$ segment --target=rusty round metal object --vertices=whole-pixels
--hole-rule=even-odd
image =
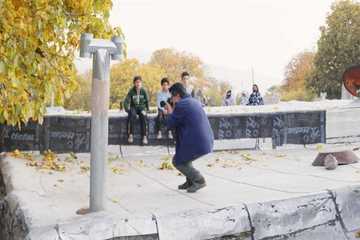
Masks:
[[[358,92],[360,89],[360,65],[356,65],[349,68],[344,72],[343,77],[343,82],[344,86],[350,94],[356,97],[358,96]]]

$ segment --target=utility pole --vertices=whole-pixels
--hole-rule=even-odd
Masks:
[[[254,69],[255,68],[251,67],[251,72],[252,84],[254,85],[255,84],[254,77]]]
[[[119,60],[122,58],[123,46],[123,42],[121,38],[117,36],[112,37],[111,41],[102,39],[94,39],[92,34],[88,33],[84,33],[81,35],[80,46],[80,57],[87,58],[93,57],[92,93],[91,96],[91,152],[90,175],[90,212],[100,211],[104,209],[105,195],[105,169],[107,158],[108,134],[108,116],[110,85],[110,58],[113,60]]]

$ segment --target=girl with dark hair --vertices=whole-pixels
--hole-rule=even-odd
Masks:
[[[262,98],[260,93],[259,90],[258,85],[254,84],[253,85],[253,91],[250,96],[249,99],[247,106],[248,105],[254,105],[252,106],[259,105],[264,105],[263,98]]]

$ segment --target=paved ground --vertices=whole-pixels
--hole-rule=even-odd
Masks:
[[[250,151],[242,150],[217,152],[201,159],[195,163],[206,177],[209,186],[192,195],[177,189],[177,185],[184,181],[184,177],[179,175],[176,170],[159,170],[161,163],[171,158],[164,147],[138,147],[128,146],[124,149],[124,158],[119,157],[119,149],[116,145],[109,147],[109,157],[107,167],[107,210],[114,211],[124,216],[150,214],[155,213],[159,215],[191,209],[223,207],[241,203],[262,202],[299,196],[317,192],[327,189],[360,184],[360,163],[341,167],[333,171],[328,171],[320,167],[312,167],[311,164],[316,156],[319,145],[311,146],[288,146],[280,147],[275,151],[271,149],[271,141],[268,139],[259,141],[262,151]],[[74,217],[78,209],[88,206],[89,198],[89,154],[78,154],[76,159],[72,158],[69,154],[59,155],[61,162],[65,162],[66,168],[65,172],[59,172],[48,170],[43,170],[28,166],[29,160],[8,157],[3,162],[12,181],[13,189],[31,221],[34,226],[43,226]],[[334,143],[341,142],[356,145],[360,142],[360,129],[358,125],[360,118],[360,108],[354,108],[349,107],[327,110],[327,135],[330,149],[335,147]],[[217,149],[226,148],[249,148],[254,147],[254,140],[242,140],[231,142],[221,142],[216,144]],[[355,152],[359,157],[360,152]],[[40,159],[40,155],[34,157]]]
[[[114,211],[125,216],[157,213],[159,215],[191,209],[223,207],[241,203],[260,202],[294,197],[321,191],[330,188],[336,188],[360,183],[360,164],[342,166],[334,171],[328,171],[321,167],[312,167],[311,164],[318,152],[313,148],[308,149],[253,151],[232,151],[215,153],[198,160],[195,165],[199,167],[207,180],[209,186],[192,195],[177,189],[177,185],[183,182],[184,178],[175,170],[160,170],[159,167],[164,160],[169,159],[166,149],[150,147],[143,148],[133,147],[127,148],[127,156],[120,158],[116,147],[110,147],[109,162],[107,168],[107,210]],[[70,158],[68,154],[58,156],[66,163],[66,172],[57,172],[46,170],[40,170],[26,165],[27,160],[11,158],[5,160],[6,165],[11,169],[14,190],[20,199],[34,226],[45,225],[70,218],[76,216],[75,212],[80,208],[87,206],[89,189],[88,154],[79,154],[77,159]]]

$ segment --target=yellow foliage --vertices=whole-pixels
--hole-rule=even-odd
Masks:
[[[156,94],[160,89],[161,85],[160,84],[161,79],[165,76],[165,71],[160,67],[156,65],[148,64],[141,64],[138,60],[134,59],[127,59],[121,63],[114,65],[111,70],[111,86],[110,93],[111,91],[110,104],[111,108],[116,108],[117,110],[120,106],[120,102],[124,100],[128,92],[133,86],[133,80],[134,76],[139,75],[143,78],[143,87],[147,90],[150,100],[150,105],[155,105],[156,101]]]
[[[35,160],[34,159],[34,156],[30,153],[28,153],[22,152],[17,149],[16,149],[12,152],[8,154],[12,157],[25,159],[31,161]]]
[[[312,52],[302,52],[293,58],[289,63],[286,68],[285,77],[285,83],[282,87],[280,93],[281,91],[281,98],[283,101],[296,100],[308,101],[313,99],[316,95],[311,90],[307,88],[307,80],[311,75],[313,71],[314,67],[314,58],[315,54]]]
[[[51,1],[37,0],[30,1],[18,0],[2,0],[0,4],[0,93],[0,123],[6,123],[11,125],[20,124],[20,122],[26,122],[30,119],[36,120],[41,119],[46,106],[50,101],[53,94],[57,103],[62,105],[64,97],[69,96],[76,86],[74,60],[74,55],[78,47],[81,32],[91,32],[97,37],[108,37],[116,32],[120,34],[119,29],[112,29],[108,20],[112,4],[111,0],[55,0]]]
[[[245,159],[243,160],[250,161],[256,160],[250,155],[252,154],[246,153],[240,155]]]
[[[60,163],[58,158],[57,155],[50,150],[48,150],[44,152],[43,156],[43,160],[40,166],[41,169],[46,169],[51,170],[58,171],[62,172],[65,171],[65,165]]]
[[[161,161],[159,169],[162,170],[173,170],[174,168],[173,164],[172,163],[172,156],[170,155],[166,155],[161,158],[162,161]]]
[[[173,170],[174,168],[174,167],[171,162],[167,161],[165,161],[160,164],[160,168],[158,169],[163,170]]]
[[[90,171],[90,166],[85,165],[81,165],[80,167],[81,173],[88,173],[86,172]]]
[[[126,171],[125,170],[119,167],[112,167],[111,170],[113,174],[119,174],[117,175],[122,174]]]

